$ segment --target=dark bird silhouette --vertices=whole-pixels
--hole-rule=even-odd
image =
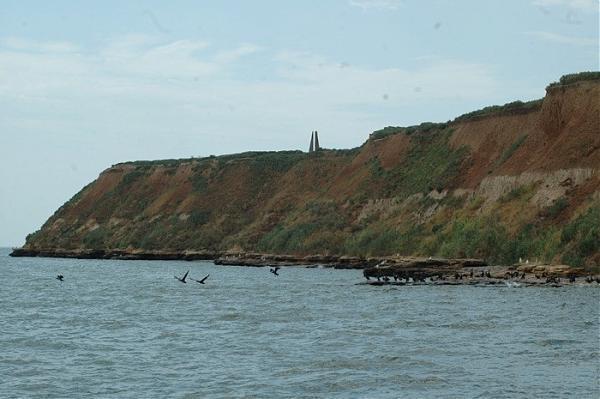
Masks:
[[[278,271],[280,268],[281,267],[276,267],[274,268],[270,268],[270,272],[274,274],[275,276],[279,276]]]
[[[64,282],[64,276],[62,274],[58,274],[60,275],[57,275],[56,279],[62,282],[63,280]]]
[[[200,280],[192,279],[192,280],[197,282],[201,284],[205,284],[205,282],[209,276],[210,275],[205,276],[204,278]]]
[[[182,278],[175,276],[174,277],[174,278],[183,283],[186,283],[186,279],[189,273],[189,269],[184,275]]]

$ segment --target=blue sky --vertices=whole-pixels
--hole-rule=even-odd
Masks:
[[[453,0],[214,1],[2,1],[0,10],[0,246],[22,245],[25,235],[37,229],[60,206],[109,165],[126,160],[176,158],[257,150],[306,149],[312,130],[318,130],[323,147],[348,148],[361,145],[371,131],[390,125],[407,125],[428,121],[443,121],[484,106],[543,97],[545,85],[567,73],[599,69],[598,0]]]

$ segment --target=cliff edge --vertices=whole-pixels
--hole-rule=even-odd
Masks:
[[[560,83],[549,85],[544,99],[525,103],[517,102],[472,112],[442,124],[427,123],[411,127],[389,127],[373,133],[361,147],[349,150],[325,150],[309,154],[298,151],[254,152],[198,159],[127,162],[110,167],[56,211],[39,231],[29,235],[20,254],[59,253],[73,251],[114,251],[120,253],[163,251],[174,253],[214,253],[246,251],[304,255],[310,254],[371,256],[400,255],[484,258],[487,262],[508,264],[524,259],[568,264],[598,270],[600,263],[600,73],[563,76]]]

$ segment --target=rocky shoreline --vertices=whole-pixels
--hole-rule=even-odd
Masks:
[[[42,249],[14,248],[10,254],[11,257],[40,257],[63,258],[90,259],[109,259],[132,260],[182,260],[186,261],[203,260],[213,260],[220,256],[220,253],[208,251],[172,251],[147,251],[135,250],[131,251],[127,250],[92,250]]]
[[[366,269],[381,265],[388,267],[401,265],[406,266],[445,268],[457,269],[464,267],[487,266],[486,261],[479,259],[450,259],[432,258],[424,259],[412,257],[364,257],[329,255],[307,255],[271,254],[248,252],[185,251],[153,251],[131,250],[91,250],[43,249],[15,248],[9,255],[13,257],[43,257],[89,259],[147,260],[182,260],[186,261],[203,260],[212,260],[216,265],[231,266],[270,267],[280,266],[329,267],[339,269]]]
[[[600,286],[600,275],[592,275],[581,268],[575,268],[563,265],[522,264],[507,266],[482,266],[476,265],[464,267],[465,266],[447,264],[431,259],[408,262],[406,261],[393,264],[379,264],[374,267],[364,269],[363,274],[367,281],[360,283],[377,286],[394,285],[472,285],[476,286],[505,285],[510,287],[531,286],[544,286],[559,287],[567,285],[593,285]]]
[[[187,261],[204,260],[213,261],[215,265],[228,266],[269,267],[304,267],[309,268],[320,267],[340,269],[362,269],[366,281],[359,283],[376,286],[397,285],[492,285],[505,284],[511,286],[525,286],[544,285],[557,287],[570,284],[591,284],[600,285],[600,275],[593,275],[581,268],[575,268],[564,265],[525,264],[506,266],[491,266],[481,259],[459,259],[404,257],[362,257],[323,255],[310,255],[306,256],[241,252],[187,251],[98,250],[31,249],[25,248],[15,248],[9,255],[13,257],[40,257],[92,259],[141,260],[174,260]]]

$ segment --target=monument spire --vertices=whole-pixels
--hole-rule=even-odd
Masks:
[[[319,141],[318,136],[318,134],[316,130],[314,133],[314,150],[317,151],[320,149]]]
[[[310,143],[309,150],[308,152],[310,153],[314,152],[314,132],[311,132],[311,139]]]

